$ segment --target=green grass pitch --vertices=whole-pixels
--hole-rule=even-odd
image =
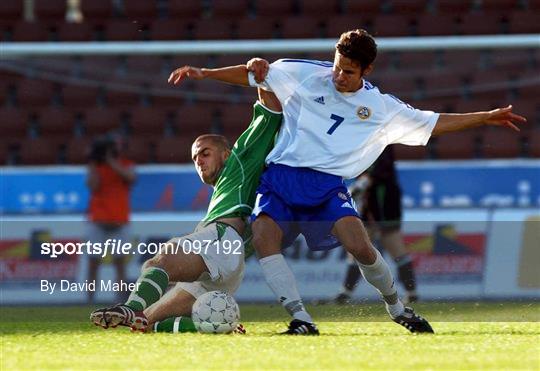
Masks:
[[[434,336],[409,334],[405,329],[389,321],[381,304],[365,304],[346,306],[323,305],[309,308],[317,320],[321,333],[320,337],[296,337],[275,335],[286,327],[287,317],[279,306],[263,305],[241,305],[242,321],[247,329],[248,335],[154,334],[131,333],[125,328],[104,330],[91,324],[87,318],[93,307],[5,307],[0,310],[1,356],[0,370],[43,369],[249,369],[434,369],[540,369],[540,303],[418,303],[414,308],[430,320],[436,332]]]

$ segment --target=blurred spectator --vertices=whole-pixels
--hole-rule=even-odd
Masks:
[[[110,254],[111,247],[116,241],[116,246],[130,242],[129,229],[130,205],[130,189],[136,178],[132,162],[122,156],[119,152],[119,142],[111,137],[97,138],[93,143],[89,158],[87,185],[91,193],[88,210],[89,227],[88,232],[88,237],[91,243],[104,243],[111,239],[108,254]],[[116,269],[116,278],[118,283],[125,280],[124,255],[112,255],[113,263]],[[96,279],[99,266],[102,260],[101,256],[89,255],[89,271],[88,278],[90,283]],[[89,290],[88,300],[92,303],[94,292]],[[96,288],[101,285],[96,284]]]

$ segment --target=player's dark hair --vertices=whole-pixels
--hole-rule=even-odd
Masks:
[[[199,136],[195,141],[205,140],[209,140],[215,145],[221,149],[224,150],[231,150],[231,146],[227,138],[224,136],[216,134],[206,134]]]
[[[336,50],[343,56],[357,62],[361,67],[363,69],[367,68],[375,59],[377,55],[377,46],[374,39],[366,30],[360,29],[353,30],[342,33],[336,45]]]

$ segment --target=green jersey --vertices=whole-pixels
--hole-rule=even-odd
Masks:
[[[256,196],[256,189],[265,166],[264,160],[274,146],[275,138],[281,124],[282,114],[270,111],[257,101],[253,109],[253,118],[248,128],[243,132],[234,145],[230,155],[227,159],[216,183],[207,213],[202,222],[206,224],[225,217],[246,217],[251,214]]]

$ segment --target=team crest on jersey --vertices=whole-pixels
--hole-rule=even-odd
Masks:
[[[364,120],[368,119],[371,115],[371,110],[367,107],[359,107],[357,111],[357,115],[360,119]]]
[[[348,198],[346,194],[342,192],[339,192],[338,195],[339,198],[345,201],[348,201]]]

